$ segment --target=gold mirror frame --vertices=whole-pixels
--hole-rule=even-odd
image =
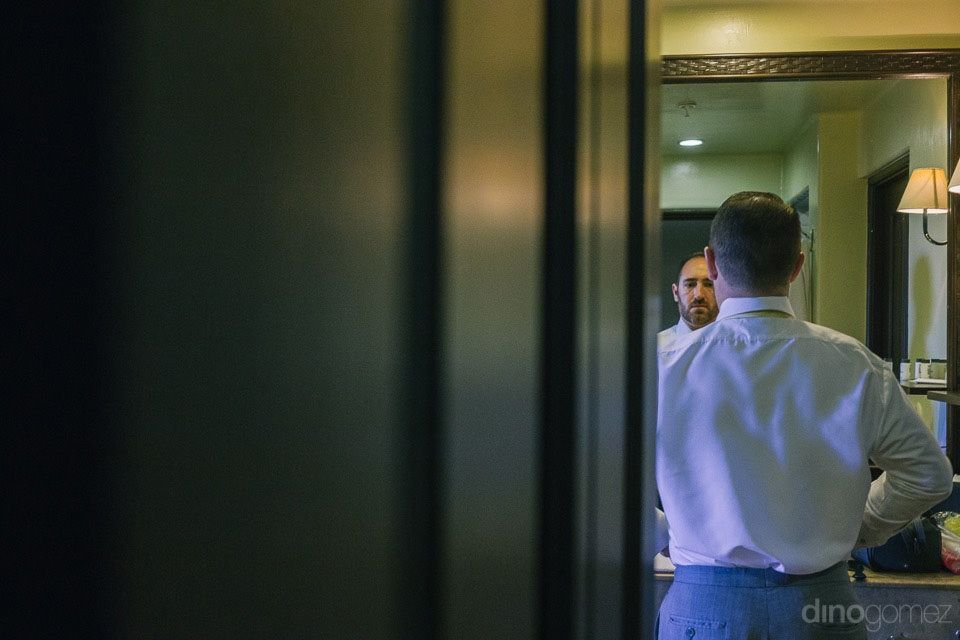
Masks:
[[[952,172],[960,157],[960,49],[900,51],[809,52],[764,54],[729,54],[690,56],[663,56],[661,64],[662,83],[667,84],[722,82],[812,80],[858,80],[900,78],[945,78],[947,82],[948,160],[947,172]],[[960,250],[960,224],[956,223],[956,212],[960,210],[960,196],[951,194],[947,226],[947,393],[932,394],[935,399],[947,402],[947,452],[956,473],[960,470],[960,351]]]

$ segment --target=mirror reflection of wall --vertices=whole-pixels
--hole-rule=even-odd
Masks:
[[[867,270],[867,180],[892,160],[908,152],[910,168],[947,165],[946,82],[943,78],[874,80],[729,82],[667,84],[662,87],[662,156],[661,205],[668,221],[673,210],[714,209],[730,194],[742,190],[771,191],[789,200],[806,199],[808,213],[803,218],[807,250],[813,252],[808,294],[799,297],[808,303],[807,318],[865,341]],[[946,250],[924,242],[918,216],[911,216],[909,237],[908,342],[911,357],[945,358],[946,344]],[[945,215],[931,220],[931,235],[946,236]],[[667,288],[662,305],[675,316],[676,307]],[[701,146],[683,147],[677,143],[690,137],[704,140]],[[671,242],[670,222],[665,222],[663,238]],[[675,269],[665,258],[664,271]],[[664,257],[673,250],[665,245]]]

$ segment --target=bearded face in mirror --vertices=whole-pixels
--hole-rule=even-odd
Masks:
[[[677,282],[672,285],[673,299],[678,304],[678,308],[682,321],[692,330],[696,330],[714,321],[719,313],[713,287],[713,283],[708,276],[705,257],[695,256],[686,261],[680,271]]]

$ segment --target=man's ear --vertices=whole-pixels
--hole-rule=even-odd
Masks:
[[[790,276],[789,281],[791,283],[796,279],[800,272],[804,263],[805,259],[805,254],[801,251],[798,256],[793,270]]]
[[[704,248],[704,254],[709,278],[714,281],[716,281],[718,276],[718,272],[716,264],[716,257],[711,247],[709,246]]]
[[[674,303],[675,302],[679,302],[679,294],[678,287],[676,283],[674,283],[671,285],[673,296]]]

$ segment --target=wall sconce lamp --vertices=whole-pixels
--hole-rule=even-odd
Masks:
[[[923,233],[926,240],[935,245],[942,246],[948,243],[934,240],[928,233],[927,214],[948,214],[948,195],[945,171],[939,168],[919,168],[912,171],[907,187],[897,208],[897,212],[908,213],[921,213],[923,217]],[[960,178],[955,171],[954,178],[956,185],[951,180],[951,185],[960,191]]]
[[[948,191],[960,194],[960,163],[959,161],[948,185]]]

